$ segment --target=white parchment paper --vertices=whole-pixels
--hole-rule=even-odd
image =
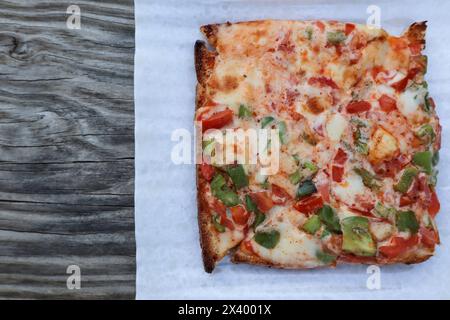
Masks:
[[[450,116],[448,112],[450,93],[450,1],[343,1],[216,1],[136,0],[136,48],[135,71],[136,160],[135,204],[137,252],[137,299],[198,299],[318,299],[373,299],[450,298],[450,222],[449,207],[450,173],[449,166]],[[381,25],[390,33],[399,34],[414,21],[428,20],[427,47],[429,62],[427,78],[431,94],[436,101],[443,128],[443,141],[438,188],[442,209],[437,219],[442,243],[435,256],[423,264],[408,266],[400,265],[381,268],[381,290],[368,290],[365,283],[369,277],[366,266],[340,266],[336,269],[296,271],[279,270],[243,265],[233,265],[227,260],[223,261],[211,275],[203,271],[198,235],[194,165],[176,165],[171,162],[171,151],[175,143],[170,140],[174,129],[185,128],[192,132],[196,80],[194,69],[193,47],[196,40],[202,38],[198,30],[201,25],[209,23],[263,19],[330,19],[365,23],[368,16],[366,9],[371,3],[381,7]]]

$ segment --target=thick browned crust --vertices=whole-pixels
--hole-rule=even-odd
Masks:
[[[356,262],[352,262],[347,259],[339,257],[337,261],[337,265],[351,264],[355,264],[376,265],[381,266],[385,265],[402,264],[417,264],[423,262],[427,260],[434,255],[431,253],[427,255],[420,256],[413,253],[407,257],[400,261],[396,260],[391,260],[377,261],[376,259],[370,260],[369,259]],[[294,267],[288,267],[283,265],[270,262],[253,255],[247,253],[242,250],[237,250],[232,257],[231,261],[237,264],[242,263],[255,265],[264,266],[272,268],[285,269],[306,269],[308,268]],[[335,265],[323,266],[326,267],[335,267]]]
[[[215,269],[216,262],[219,258],[214,248],[211,231],[210,224],[209,206],[204,196],[204,190],[207,182],[202,178],[199,165],[196,166],[197,174],[196,172],[197,180],[197,191],[198,213],[198,218],[200,241],[200,245],[201,245],[204,268],[206,272],[210,273]]]
[[[198,218],[200,241],[205,272],[212,272],[219,257],[214,248],[208,203],[205,198],[205,190],[208,182],[202,177],[199,164],[196,164],[196,171],[197,194],[198,212]],[[197,41],[194,48],[195,66],[198,84],[197,83],[196,102],[196,109],[198,109],[204,105],[206,98],[206,83],[214,66],[215,58],[215,53],[208,50],[204,41]]]
[[[196,98],[196,109],[198,109],[204,105],[207,100],[206,83],[210,76],[215,64],[216,53],[208,50],[205,41],[196,41],[194,49],[195,63],[195,67],[197,79]]]
[[[412,43],[419,43],[422,45],[422,49],[424,49],[425,43],[425,36],[427,25],[426,26],[427,21],[421,21],[423,22],[418,22],[414,23],[406,30],[404,34],[411,44]]]
[[[195,61],[195,67],[197,79],[198,83],[202,86],[206,86],[206,81],[210,76],[215,64],[216,53],[208,50],[204,41],[197,40],[194,47]]]
[[[216,47],[217,42],[217,38],[218,28],[220,25],[221,24],[211,24],[207,25],[201,26],[200,30],[205,36],[210,44],[214,47]]]
[[[271,267],[275,267],[275,265],[259,257],[254,255],[248,254],[239,248],[238,248],[236,252],[232,255],[231,261],[234,263],[245,263],[257,265],[262,265]]]

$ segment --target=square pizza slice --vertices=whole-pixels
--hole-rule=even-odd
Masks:
[[[198,82],[195,121],[202,126],[202,162],[197,165],[198,217],[205,270],[210,273],[223,257],[230,253],[233,262],[256,264],[284,268],[312,268],[346,263],[383,264],[422,262],[432,256],[439,237],[434,219],[440,207],[436,192],[436,168],[440,146],[441,129],[433,100],[429,95],[425,78],[427,60],[424,54],[426,22],[413,23],[400,37],[389,35],[386,31],[364,25],[331,21],[286,21],[264,20],[258,21],[209,25],[200,28],[210,46],[199,40],[195,46],[195,63]],[[279,139],[277,153],[279,164],[276,173],[266,174],[260,160],[250,163],[243,161],[225,162],[215,154],[228,143],[216,133],[251,129],[260,130],[265,128],[277,130]],[[236,144],[230,149],[238,155],[246,149]]]

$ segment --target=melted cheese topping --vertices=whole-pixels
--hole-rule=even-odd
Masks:
[[[299,267],[310,268],[319,266],[323,264],[316,258],[317,251],[322,251],[322,246],[320,240],[299,229],[297,223],[299,214],[294,210],[284,209],[279,207],[275,207],[270,215],[270,222],[258,228],[258,231],[272,230],[275,229],[280,232],[280,241],[275,249],[267,249],[259,245],[253,241],[253,247],[259,256],[272,263],[281,265],[287,268],[292,267]]]
[[[341,137],[348,125],[348,122],[344,116],[338,113],[332,115],[327,123],[326,130],[327,128],[327,133],[330,140],[334,142],[340,141]]]
[[[424,103],[425,99],[426,91],[423,87],[419,88],[420,89],[409,88],[399,95],[399,109],[402,114],[406,117],[408,117],[420,111],[420,105]]]
[[[344,180],[342,183],[338,183],[333,189],[333,191],[337,199],[341,201],[350,205],[356,203],[357,201],[356,199],[358,195],[361,195],[365,193],[366,189],[364,185],[361,177],[353,171],[349,171],[346,175]]]

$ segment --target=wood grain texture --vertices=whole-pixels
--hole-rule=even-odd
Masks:
[[[0,298],[13,298],[90,299],[100,298],[131,299],[135,298],[134,179],[134,112],[133,89],[134,45],[134,4],[132,0],[75,1],[8,0],[0,2]],[[77,4],[81,10],[81,30],[69,30],[66,25],[68,5]],[[81,267],[81,290],[68,290],[66,268],[73,264]]]

